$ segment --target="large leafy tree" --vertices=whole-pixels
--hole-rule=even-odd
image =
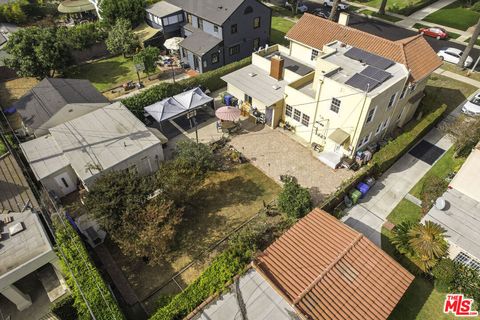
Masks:
[[[142,22],[144,18],[145,12],[144,10],[145,6],[145,0],[102,0],[100,5],[101,15],[102,19],[106,20],[107,23],[113,25],[117,19],[122,18],[130,21],[132,26],[136,26]]]
[[[116,21],[116,22],[112,29],[109,31],[108,36],[106,43],[107,48],[111,53],[116,55],[121,54],[126,55],[134,52],[139,45],[139,41],[137,36],[133,32],[131,28],[131,24],[129,20],[121,18]]]
[[[122,217],[122,224],[120,230],[114,234],[114,240],[118,243],[124,254],[148,259],[148,263],[153,265],[161,263],[165,253],[168,251],[176,233],[176,227],[181,221],[183,211],[175,206],[174,201],[167,201],[159,197],[157,197],[148,202],[144,210],[137,210],[125,213]]]
[[[12,57],[5,59],[5,64],[9,67],[17,71],[18,75],[24,77],[36,77],[38,78],[51,77],[67,68],[70,65],[71,59],[70,49],[64,36],[64,30],[56,28],[49,28],[28,27],[19,30],[12,35],[6,45],[6,50]]]
[[[98,22],[90,22],[92,23],[79,24],[67,29],[66,32],[67,41],[71,48],[75,49],[80,50],[88,48],[101,41],[106,39],[107,33],[104,27]]]
[[[144,49],[134,56],[134,61],[137,65],[138,64],[140,63],[144,65],[145,69],[145,71],[147,74],[155,72],[156,68],[156,62],[160,53],[160,49],[156,47],[153,47],[149,46]]]
[[[286,213],[289,217],[297,219],[302,217],[306,214],[311,210],[313,206],[311,196],[309,192],[306,188],[301,187],[294,178],[290,178],[285,181],[282,190],[279,195],[278,200],[278,207],[282,212]]]
[[[427,221],[423,224],[418,224],[412,227],[408,232],[409,240],[409,244],[415,254],[415,258],[419,263],[420,266],[423,271],[427,271],[434,267],[439,260],[447,254],[448,244],[445,238],[446,230],[441,227],[440,225],[430,221]]]

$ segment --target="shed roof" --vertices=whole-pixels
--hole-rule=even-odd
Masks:
[[[475,200],[455,189],[450,189],[442,195],[448,204],[448,207],[443,210],[438,210],[434,205],[422,221],[428,220],[441,225],[446,231],[448,241],[456,245],[480,260],[480,202]]]
[[[52,135],[49,134],[23,143],[20,146],[33,172],[38,180],[44,179],[54,173],[55,173],[69,165],[69,161],[65,157],[62,150],[60,149]]]
[[[207,33],[201,30],[196,29],[193,33],[188,36],[182,41],[179,44],[179,46],[199,55],[203,55],[211,50],[216,46],[222,42],[222,40]]]
[[[288,83],[284,80],[277,80],[269,75],[266,71],[252,64],[221,77],[221,79],[239,89],[248,95],[257,99],[267,106],[273,105],[284,98],[285,87]]]
[[[167,0],[169,3],[177,6],[188,12],[192,13],[200,17],[216,24],[221,25],[228,19],[243,2],[242,0]]]
[[[118,102],[94,111],[50,129],[51,134],[76,173],[84,182],[101,171],[109,168],[151,147],[161,144],[160,140],[139,120],[124,106]]]
[[[257,269],[270,279],[293,305],[309,319],[386,319],[409,286],[414,277],[388,255],[361,234],[342,223],[332,216],[319,209],[315,209],[302,219],[269,247],[264,252],[255,262]]]
[[[164,17],[175,13],[182,10],[181,8],[166,1],[160,1],[151,5],[146,8],[146,11],[158,17]]]
[[[71,104],[108,103],[108,99],[101,94],[88,80],[55,78],[45,78],[12,105],[20,114],[28,127],[34,129],[38,129],[55,114],[67,104]]]
[[[310,47],[322,50],[324,45],[336,40],[364,50],[405,65],[410,71],[413,80],[418,81],[430,75],[433,71],[441,66],[442,62],[428,43],[421,35],[414,36],[397,41],[393,41],[368,33],[325,19],[306,13],[302,17],[286,34],[286,38],[293,41],[298,42]]]
[[[450,184],[451,187],[457,190],[471,198],[479,202],[480,202],[480,142],[469,156]]]

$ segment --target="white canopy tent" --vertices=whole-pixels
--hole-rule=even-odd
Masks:
[[[183,92],[172,97],[167,98],[144,108],[145,111],[154,118],[157,122],[161,122],[167,120],[178,117],[190,111],[201,107],[213,101],[213,99],[207,95],[198,87],[193,89]]]

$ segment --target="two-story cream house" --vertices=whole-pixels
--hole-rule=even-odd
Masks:
[[[342,13],[338,24],[306,13],[285,36],[290,42],[289,48],[276,45],[253,54],[251,65],[223,77],[227,84],[227,91],[252,108],[265,113],[266,124],[274,128],[282,121],[294,128],[294,133],[306,143],[323,145],[325,153],[341,156],[354,156],[356,151],[365,149],[369,144],[379,141],[397,127],[401,127],[412,118],[424,94],[423,90],[430,74],[442,64],[432,49],[421,35],[395,41],[391,41],[348,27],[348,15]]]

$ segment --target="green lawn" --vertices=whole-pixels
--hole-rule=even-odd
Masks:
[[[396,225],[402,222],[407,221],[417,222],[421,220],[422,215],[421,208],[417,206],[417,205],[406,199],[402,199],[401,201],[389,215],[386,219]]]
[[[476,71],[472,72],[471,73],[471,69],[463,69],[453,64],[448,63],[444,63],[442,67],[441,68],[448,71],[464,76],[468,77],[475,80],[480,81],[480,73],[479,71],[480,65],[476,67]]]
[[[99,91],[106,91],[122,84],[128,81],[137,79],[137,75],[134,70],[134,66],[132,58],[124,58],[122,55],[96,61],[91,63],[88,63],[73,67],[66,72],[66,77],[84,79],[89,79]]]
[[[476,24],[480,17],[480,14],[462,6],[462,1],[456,1],[445,7],[429,15],[422,20],[454,28],[461,30],[466,30],[470,27]]]
[[[459,170],[459,169],[464,162],[466,158],[454,158],[454,148],[450,148],[431,168],[414,187],[410,190],[410,194],[414,195],[415,197],[420,198],[421,196],[421,191],[426,181],[427,183],[429,179],[434,176],[444,179],[450,174]]]
[[[451,32],[448,32],[448,38],[451,39],[456,39],[461,36],[460,35],[460,34],[455,33]],[[429,26],[419,23],[415,23],[413,26],[413,28],[418,29],[416,30],[423,28],[428,28]]]
[[[404,10],[410,7],[416,6],[422,3],[423,3],[429,2],[429,0],[388,0],[386,10],[392,12],[402,14],[402,10]],[[383,0],[371,0],[367,1],[361,0],[354,0],[352,1],[363,5],[364,5],[376,8],[379,8],[382,1]]]
[[[427,96],[422,100],[422,104],[430,107],[437,107],[443,104],[447,104],[447,112],[450,112],[455,109],[458,105],[464,101],[473,93],[478,89],[471,85],[443,76],[437,74],[433,74],[428,81],[425,91]]]
[[[288,31],[295,23],[291,21],[281,17],[277,16],[273,16],[272,19],[271,37],[270,42],[273,44],[280,44],[288,46],[289,42],[284,38],[285,35]]]
[[[392,22],[397,22],[403,20],[401,19],[387,14],[383,15],[382,15],[377,12],[369,10],[362,10],[360,13],[370,16],[371,16],[385,20]]]
[[[475,44],[478,45],[480,45],[480,39],[477,39]],[[468,38],[463,42],[468,43],[469,43],[469,42],[471,38]]]

